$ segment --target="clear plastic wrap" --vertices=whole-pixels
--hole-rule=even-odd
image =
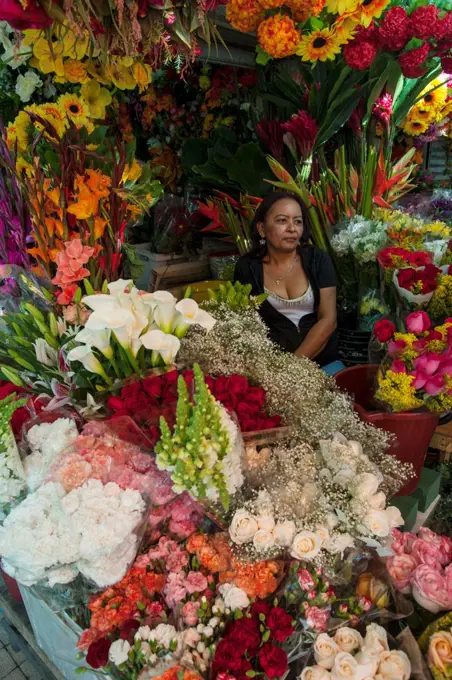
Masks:
[[[190,210],[184,198],[167,194],[158,202],[154,209],[154,219],[153,232],[150,245],[152,252],[163,254],[174,252],[182,252],[192,237],[191,220]]]
[[[6,264],[0,265],[0,309],[5,313],[20,312],[20,304],[26,302],[32,302],[35,306],[41,310],[52,311],[51,293],[46,291],[49,283],[40,279],[30,272],[16,265]]]

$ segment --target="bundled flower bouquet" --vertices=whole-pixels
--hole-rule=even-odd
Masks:
[[[374,331],[376,336],[386,348],[387,354],[380,367],[377,379],[376,398],[392,410],[397,411],[424,408],[440,413],[449,410],[452,406],[452,389],[451,334],[450,329],[452,322],[448,318],[442,326],[433,327],[429,316],[423,311],[410,313],[405,322],[407,332],[397,332],[394,323],[385,320],[377,322]]]

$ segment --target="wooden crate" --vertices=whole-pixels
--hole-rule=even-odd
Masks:
[[[452,422],[440,426],[436,429],[429,446],[440,451],[440,461],[442,462],[450,460],[452,449]]]

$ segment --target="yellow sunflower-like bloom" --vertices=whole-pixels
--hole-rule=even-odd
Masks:
[[[20,111],[15,120],[9,124],[6,130],[7,138],[8,147],[13,149],[17,141],[17,148],[19,153],[23,153],[27,150],[30,140],[29,131],[32,130],[32,125],[30,117],[25,110],[24,111]]]
[[[261,20],[264,16],[262,9],[256,0],[229,0],[226,7],[226,17],[230,24],[236,29],[242,32],[250,32],[256,30]]]
[[[390,2],[392,0],[360,0],[359,7],[361,14],[360,23],[366,27],[370,25],[373,19],[381,17],[383,12]]]
[[[402,124],[402,128],[405,133],[410,136],[418,136],[426,132],[429,126],[427,122],[408,116]]]
[[[378,378],[378,386],[376,394],[377,399],[389,405],[393,411],[398,412],[417,408],[423,405],[423,402],[415,396],[415,389],[413,385],[415,378],[405,373],[396,373],[388,369],[385,374],[379,373]]]
[[[106,115],[106,107],[110,105],[112,101],[112,97],[109,91],[105,88],[101,87],[100,83],[95,80],[91,80],[81,86],[81,95],[83,99],[89,107],[89,114],[92,119],[104,119]]]
[[[34,113],[52,125],[56,133],[56,137],[60,139],[62,138],[67,127],[67,120],[66,118],[56,104],[48,103],[38,106],[31,106],[24,109]],[[42,130],[43,126],[39,121],[35,121],[34,125],[38,130]],[[45,131],[45,136],[54,138],[55,136]]]
[[[279,14],[267,18],[259,24],[257,35],[259,43],[264,51],[274,58],[283,58],[294,54],[300,41],[300,35],[297,30],[293,21],[290,17]]]
[[[308,61],[312,63],[319,61],[324,62],[328,60],[334,60],[336,55],[340,53],[340,46],[335,31],[329,28],[314,31],[303,36],[300,43],[297,48],[296,53],[301,56],[303,61]]]
[[[417,104],[418,108],[424,110],[432,110],[437,111],[443,108],[447,98],[447,82],[440,78],[436,78],[421,92],[420,97],[422,97]]]
[[[79,128],[88,125],[89,108],[85,101],[81,98],[73,94],[67,93],[67,94],[60,96],[57,102],[59,108],[64,115],[68,118]]]
[[[326,0],[326,7],[330,13],[335,14],[343,15],[345,13],[349,13],[354,12],[357,8],[359,4],[359,0]]]
[[[346,44],[353,39],[355,35],[358,22],[356,18],[350,17],[342,21],[335,21],[334,28],[338,45],[342,46]]]

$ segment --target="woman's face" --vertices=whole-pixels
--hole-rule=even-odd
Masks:
[[[295,251],[300,241],[303,231],[303,218],[301,209],[297,201],[288,198],[277,201],[270,209],[267,213],[264,223],[258,223],[258,230],[261,236],[265,238],[269,246],[275,250],[287,252]]]

